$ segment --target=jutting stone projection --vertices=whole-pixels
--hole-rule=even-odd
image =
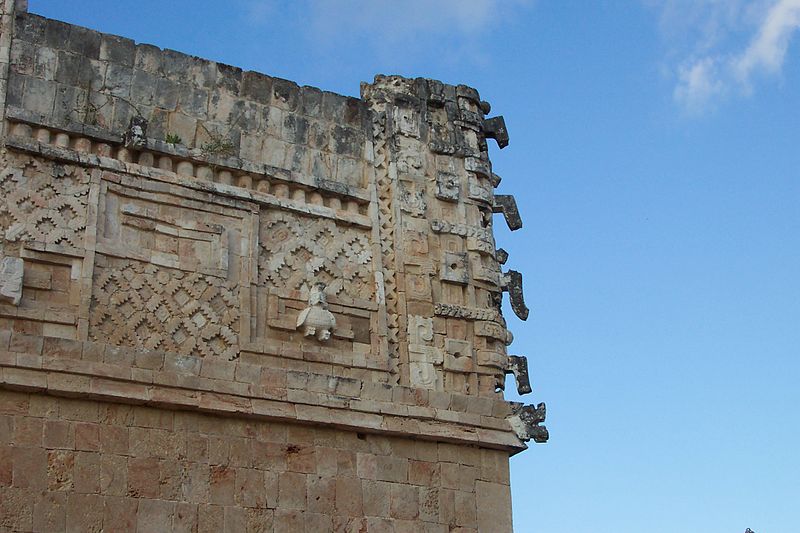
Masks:
[[[527,448],[526,441],[546,442],[545,406],[507,402],[502,395],[507,374],[515,375],[519,394],[531,393],[526,358],[507,354],[512,338],[500,309],[505,291],[515,315],[527,319],[520,272],[502,270],[509,254],[496,247],[492,226],[501,213],[511,230],[523,226],[513,196],[493,194],[500,181],[488,160],[487,139],[504,148],[510,140],[502,117],[493,116],[474,88],[431,80],[379,75],[352,98],[29,14],[23,1],[0,0],[0,497],[0,529],[5,531],[390,532],[512,532],[508,457]]]

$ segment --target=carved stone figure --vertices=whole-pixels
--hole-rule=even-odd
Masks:
[[[313,336],[322,343],[331,337],[331,331],[336,325],[336,320],[334,315],[329,311],[326,296],[324,292],[325,284],[317,282],[313,285],[310,291],[308,303],[308,307],[300,312],[297,322],[297,328],[303,328],[304,336]]]

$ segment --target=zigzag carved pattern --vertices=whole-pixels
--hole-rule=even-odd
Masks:
[[[0,237],[11,242],[34,242],[63,245],[78,248],[83,247],[89,187],[89,174],[86,170],[71,166],[40,162],[33,159],[10,161],[3,158],[0,163],[3,169],[0,173]]]
[[[338,225],[331,219],[305,217],[283,211],[271,210],[262,213],[260,220],[258,277],[260,285],[299,291],[304,285],[307,289],[315,282],[324,282],[327,286],[326,292],[355,299],[373,300],[375,296],[375,285],[372,264],[372,254],[368,232]]]
[[[395,266],[396,265],[395,248],[393,201],[394,194],[388,167],[388,155],[386,133],[386,111],[379,108],[373,108],[373,129],[375,174],[378,191],[379,232],[383,257],[383,267],[387,321],[388,346],[391,365],[390,369],[396,383],[399,378],[399,334],[398,295]]]
[[[238,357],[238,294],[235,285],[218,278],[197,273],[190,273],[136,261],[116,260],[113,266],[99,267],[95,270],[90,318],[90,336],[95,340],[121,346],[128,346],[148,350],[159,350],[203,357],[217,357],[231,359]]]

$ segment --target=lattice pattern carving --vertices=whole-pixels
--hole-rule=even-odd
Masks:
[[[371,300],[375,298],[375,283],[372,265],[372,254],[368,232],[354,228],[339,226],[331,219],[303,217],[286,211],[271,210],[262,213],[260,220],[259,283],[264,286],[291,290],[310,289],[316,282],[327,285],[326,293],[345,296],[356,299]]]
[[[387,335],[389,355],[392,363],[390,370],[393,374],[396,382],[399,378],[399,301],[396,275],[395,240],[394,236],[395,228],[393,201],[394,194],[392,180],[389,174],[389,151],[387,145],[386,116],[385,105],[378,104],[373,106],[372,121],[373,131],[375,176],[378,192],[378,208],[379,232],[383,257],[383,270],[387,319]]]
[[[95,273],[91,312],[90,335],[94,340],[149,350],[160,350],[195,356],[233,359],[238,356],[238,332],[239,310],[238,293],[234,284],[218,278],[197,273],[190,273],[136,261],[117,260],[110,265],[97,269]]]
[[[62,245],[78,248],[83,246],[89,188],[89,173],[84,169],[68,165],[41,162],[30,158],[21,158],[13,162],[3,157],[0,161],[2,168],[0,172],[0,235],[6,240],[12,242],[32,242]]]

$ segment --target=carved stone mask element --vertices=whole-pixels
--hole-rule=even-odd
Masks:
[[[318,282],[313,284],[309,293],[308,306],[298,314],[297,328],[303,328],[303,332],[304,336],[313,336],[319,341],[324,342],[331,338],[331,331],[336,325],[336,320],[334,315],[329,311],[328,306],[327,298],[324,291],[326,287],[324,283]]]

